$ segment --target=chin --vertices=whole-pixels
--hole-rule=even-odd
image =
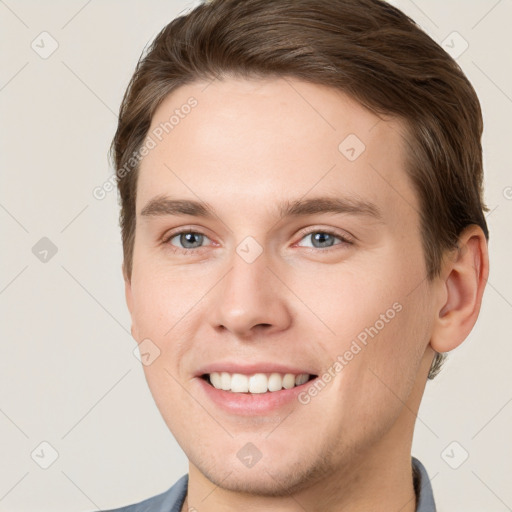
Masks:
[[[281,475],[279,479],[275,477],[273,473],[268,473],[264,470],[255,466],[250,470],[244,471],[242,476],[239,471],[234,470],[227,477],[216,473],[204,475],[213,483],[223,489],[238,493],[243,493],[258,496],[274,497],[285,496],[289,496],[290,492],[290,483],[292,488],[299,487],[303,488],[301,482],[294,483],[285,475]]]
[[[326,474],[331,473],[330,465],[326,464],[325,457],[315,463],[308,457],[296,462],[280,460],[280,464],[274,461],[258,461],[252,468],[246,468],[240,463],[226,465],[225,461],[214,466],[200,463],[194,466],[211,482],[220,488],[230,491],[264,497],[288,497],[292,494],[302,490],[322,480]]]

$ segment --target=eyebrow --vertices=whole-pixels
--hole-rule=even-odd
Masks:
[[[315,197],[303,200],[285,201],[277,205],[276,211],[282,218],[303,216],[315,214],[331,213],[361,215],[366,216],[382,221],[383,217],[379,208],[372,202],[351,197],[338,198],[328,197]],[[166,196],[157,196],[150,200],[141,211],[140,216],[186,215],[211,219],[217,217],[212,207],[206,203],[187,199],[173,199]]]

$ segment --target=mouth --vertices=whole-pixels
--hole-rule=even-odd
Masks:
[[[294,388],[303,385],[316,378],[317,375],[302,373],[297,374],[287,373],[257,373],[249,374],[222,372],[203,373],[200,377],[202,379],[215,389],[230,392],[234,394],[269,394]]]

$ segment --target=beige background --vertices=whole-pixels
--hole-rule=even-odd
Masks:
[[[1,182],[0,195],[0,221],[3,253],[0,280],[1,347],[0,365],[0,511],[87,511],[132,503],[168,489],[187,469],[186,459],[161,418],[149,392],[131,339],[120,268],[122,258],[115,191],[100,201],[91,192],[112,174],[107,161],[107,150],[116,126],[116,114],[121,98],[142,49],[169,20],[195,3],[181,0],[0,1],[0,142]],[[512,382],[510,368],[512,349],[509,322],[512,314],[511,229],[512,210],[511,139],[512,89],[511,54],[512,0],[393,1],[415,20],[436,40],[452,46],[451,51],[463,52],[457,59],[479,93],[485,117],[484,149],[491,258],[491,272],[480,319],[466,342],[452,353],[441,375],[429,384],[418,417],[413,452],[428,468],[440,512],[504,512],[512,509]],[[59,47],[47,57],[54,44]]]

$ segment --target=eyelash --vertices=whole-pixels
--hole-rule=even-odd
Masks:
[[[299,233],[300,237],[299,241],[300,241],[307,236],[316,233],[320,233],[329,235],[339,239],[341,242],[332,246],[323,248],[305,247],[311,251],[329,252],[336,249],[337,246],[353,245],[353,241],[350,237],[328,229],[324,229],[312,228],[314,229],[304,230]],[[202,235],[208,239],[207,235],[199,231],[194,231],[190,229],[181,229],[180,231],[173,232],[165,237],[162,242],[165,245],[169,245],[172,249],[173,253],[185,254],[189,254],[192,252],[199,251],[207,247],[190,248],[186,249],[177,247],[170,244],[170,240],[179,235],[184,234],[189,234]]]

